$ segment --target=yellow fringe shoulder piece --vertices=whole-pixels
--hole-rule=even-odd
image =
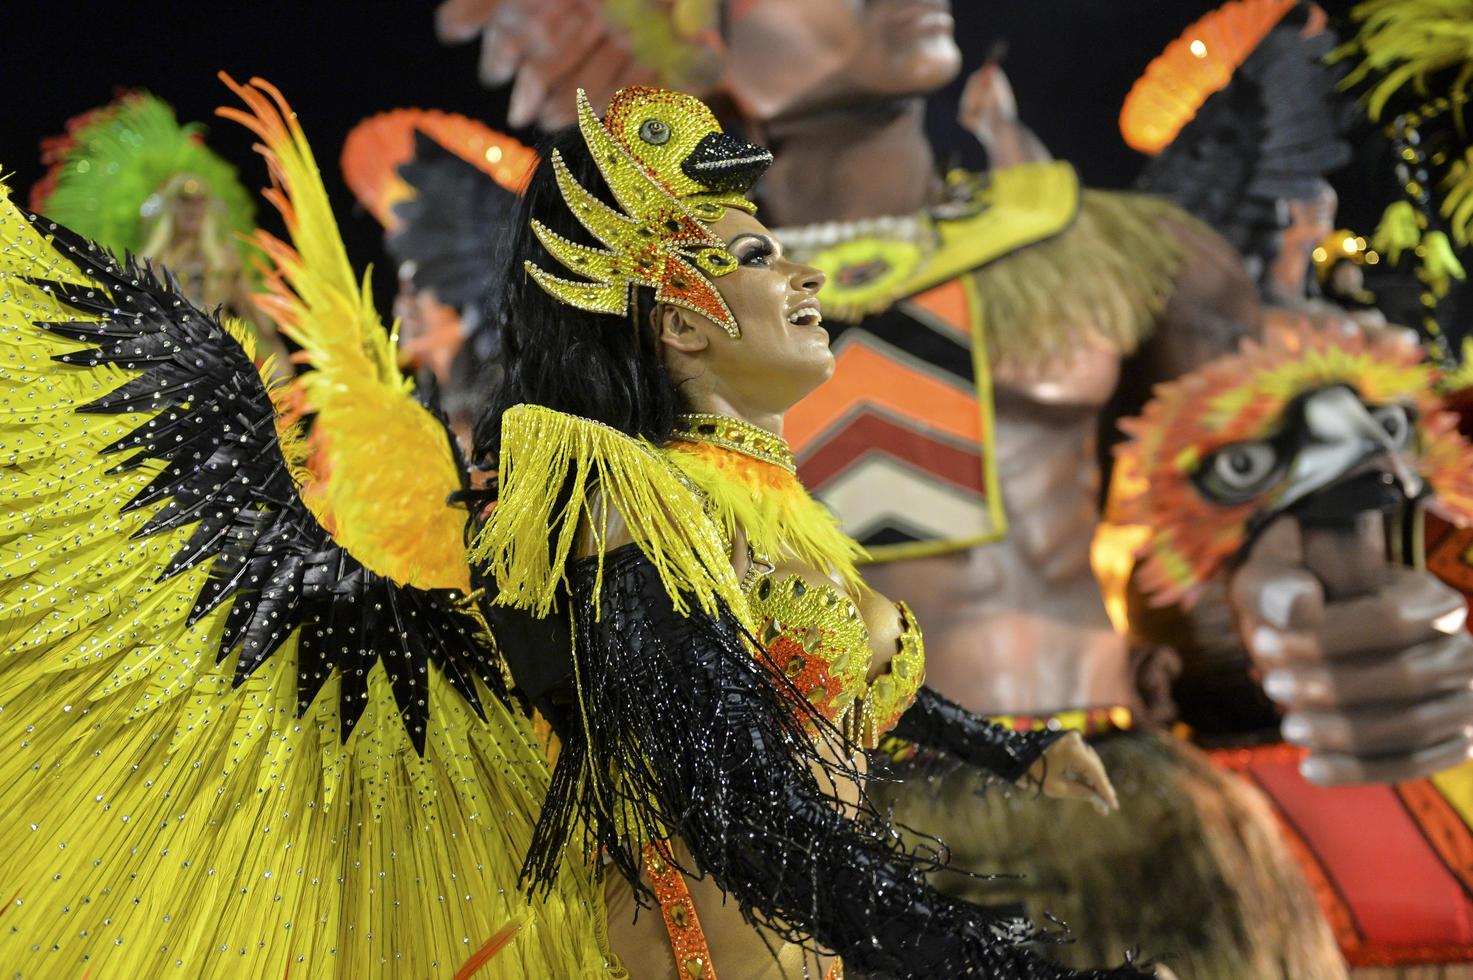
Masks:
[[[703,443],[673,442],[666,454],[704,494],[729,540],[740,527],[754,551],[769,558],[790,557],[830,573],[853,591],[862,585],[856,565],[868,557],[861,545],[842,531],[835,516],[809,494],[795,474],[769,463]]]
[[[601,584],[608,515],[617,513],[637,545],[656,568],[678,612],[689,613],[688,594],[705,613],[717,613],[719,601],[742,619],[745,607],[726,542],[715,522],[707,515],[700,496],[656,447],[603,424],[535,405],[520,405],[508,410],[502,421],[502,445],[498,468],[499,500],[472,549],[471,559],[484,563],[499,587],[499,602],[546,616],[567,580],[567,567],[581,531],[589,533],[600,564],[596,583]]]

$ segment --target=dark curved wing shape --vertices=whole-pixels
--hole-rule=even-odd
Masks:
[[[161,504],[132,537],[140,539],[193,527],[156,575],[159,582],[208,562],[210,570],[186,618],[193,625],[226,606],[216,662],[234,655],[237,687],[296,634],[298,713],[304,714],[331,675],[340,674],[340,736],[345,742],[364,709],[369,670],[380,662],[390,680],[399,714],[416,749],[423,754],[428,713],[428,664],[435,664],[483,718],[476,678],[498,694],[505,691],[481,618],[455,591],[407,588],[373,572],[338,545],[305,505],[291,472],[271,396],[246,351],[219,319],[190,305],[171,278],[129,258],[122,260],[59,225],[16,209],[89,283],[27,276],[26,282],[54,296],[56,314],[33,321],[34,329],[89,346],[55,356],[62,364],[98,369],[100,376],[115,377],[118,370],[135,376],[73,411],[83,416],[141,414],[145,420],[102,450],[118,459],[110,474],[149,467],[154,477],[120,507],[119,514]]]
[[[1225,234],[1241,250],[1250,249],[1258,236],[1281,228],[1278,201],[1317,197],[1325,176],[1350,161],[1350,148],[1344,137],[1354,107],[1336,88],[1344,73],[1323,61],[1337,42],[1328,29],[1304,38],[1301,20],[1291,13],[1259,45],[1225,88],[1211,96],[1173,142],[1147,164],[1137,182],[1136,189],[1170,198],[1196,217]]]
[[[387,239],[387,249],[398,263],[413,262],[413,283],[418,289],[433,291],[441,302],[461,310],[479,309],[498,269],[498,244],[504,240],[508,223],[516,212],[517,197],[479,169],[448,150],[422,131],[416,131],[414,158],[398,168],[399,175],[414,188],[415,196],[394,206],[394,215],[401,224]]]

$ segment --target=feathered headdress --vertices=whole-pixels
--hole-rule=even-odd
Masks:
[[[226,231],[244,236],[254,231],[254,211],[250,195],[241,184],[234,168],[205,146],[202,126],[194,123],[180,125],[169,105],[151,94],[135,92],[69,120],[64,134],[43,142],[43,161],[51,168],[33,190],[30,207],[113,250],[136,253],[143,249],[151,218],[161,210],[164,191],[184,178],[221,207]]]

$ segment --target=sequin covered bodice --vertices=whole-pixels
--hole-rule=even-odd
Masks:
[[[685,483],[703,499],[706,511],[723,535],[729,554],[744,547],[752,569],[743,584],[747,623],[787,682],[852,741],[873,749],[913,701],[924,677],[921,633],[907,607],[900,605],[901,628],[898,650],[872,682],[871,632],[853,596],[866,589],[855,567],[864,551],[839,528],[831,513],[809,495],[798,478],[792,453],[782,437],[739,419],[715,415],[683,415],[667,449],[667,458]],[[794,568],[820,570],[834,582],[790,573]],[[780,573],[772,570],[779,561],[786,567]]]
[[[903,626],[899,648],[884,672],[871,681],[868,677],[872,663],[869,631],[856,603],[834,586],[812,586],[799,576],[763,575],[747,592],[750,615],[757,628],[757,636],[775,665],[804,697],[841,731],[864,748],[874,748],[913,701],[924,676],[924,651],[921,633],[909,611],[902,603],[899,608]]]

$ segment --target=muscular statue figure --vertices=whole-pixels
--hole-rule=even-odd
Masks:
[[[1061,241],[1039,241],[976,272],[977,299],[967,326],[987,335],[992,406],[992,450],[1006,533],[993,543],[908,557],[883,522],[868,543],[899,556],[870,569],[877,588],[908,585],[931,635],[930,682],[971,709],[1001,715],[1080,719],[1079,709],[1143,706],[1138,691],[1163,688],[1162,663],[1149,649],[1133,651],[1111,625],[1088,557],[1100,513],[1096,434],[1142,402],[1149,386],[1228,352],[1262,328],[1257,289],[1229,244],[1180,212],[1153,212],[1150,221],[1176,251],[1164,300],[1139,304],[1151,321],[1139,346],[1121,342],[1107,303],[1097,304],[1104,324],[1085,317],[1064,325],[1040,315],[1024,325],[1034,343],[1006,344],[1008,302],[988,295],[989,281]],[[1113,854],[1109,876],[1080,875],[1068,848],[1000,798],[969,808],[966,780],[946,779],[937,790],[912,783],[899,798],[900,817],[920,816],[960,854],[980,857],[1003,839],[1034,854],[1010,869],[1028,874],[1018,897],[1069,918],[1085,908],[1116,907],[1119,921],[1081,936],[1080,956],[1116,928],[1145,942],[1193,950],[1177,967],[1188,976],[1339,976],[1344,968],[1260,798],[1226,775],[1209,771],[1200,755],[1142,735],[1106,739],[1101,749],[1121,776],[1122,810],[1133,836],[1120,841],[1103,822],[1078,836]],[[922,95],[949,81],[960,67],[946,4],[923,0],[803,4],[805,21],[825,19],[822,30],[788,31],[789,4],[770,0],[753,5],[728,30],[728,51],[738,102],[755,115],[778,157],[764,190],[768,210],[781,225],[812,228],[818,253],[844,233],[827,224],[938,210],[949,200],[922,128]],[[1286,557],[1267,540],[1234,575],[1233,604],[1215,624],[1220,642],[1246,641],[1254,664],[1272,670],[1269,694],[1287,713],[1291,740],[1312,750],[1304,772],[1321,783],[1404,779],[1445,767],[1467,755],[1468,731],[1416,706],[1442,704],[1447,682],[1467,673],[1473,647],[1438,621],[1457,606],[1455,594],[1426,573],[1398,572],[1377,595],[1351,599],[1322,584],[1346,555]],[[1043,156],[1041,143],[1018,124],[1002,73],[990,65],[969,83],[963,118],[999,164],[1025,163]],[[1063,267],[1048,280],[1063,316],[1079,313],[1066,294],[1090,289],[1090,269]],[[923,293],[899,298],[892,308],[925,318],[942,307],[942,297]],[[1165,881],[1177,907],[1140,906],[1137,882]],[[1398,649],[1371,669],[1346,665],[1344,652]],[[828,484],[842,516],[859,513],[839,479]],[[1407,695],[1397,706],[1367,703],[1389,683]],[[851,450],[858,469],[866,452],[897,452],[892,442]],[[801,87],[783,64],[810,65],[811,82]],[[1087,231],[1089,192],[1080,217],[1059,239]],[[1153,767],[1170,767],[1176,778],[1131,780]],[[886,343],[893,337],[870,309],[872,331]],[[937,812],[961,814],[948,829],[933,820]],[[836,334],[842,373],[847,332]],[[1129,258],[1136,241],[1110,242]],[[1471,720],[1460,702],[1452,714]]]
[[[879,559],[868,571],[877,588],[910,594],[930,636],[930,682],[966,707],[1027,724],[1074,726],[1096,736],[1121,790],[1121,820],[1110,823],[1087,814],[1040,822],[1002,793],[975,800],[976,784],[959,775],[912,780],[895,794],[899,817],[936,833],[978,870],[1024,873],[1014,895],[1032,909],[1089,925],[1066,955],[1085,964],[1123,940],[1174,952],[1172,963],[1190,977],[1343,977],[1344,963],[1263,797],[1190,747],[1141,726],[1170,705],[1140,693],[1170,690],[1172,662],[1155,646],[1134,650],[1112,626],[1089,556],[1101,512],[1097,436],[1143,403],[1151,385],[1230,352],[1263,329],[1258,289],[1229,242],[1182,211],[1153,198],[1082,191],[1067,165],[1043,162],[1042,144],[1018,124],[1004,77],[994,65],[971,80],[963,120],[993,156],[993,173],[941,175],[923,127],[924,98],[953,79],[962,66],[947,0],[733,0],[717,18],[728,95],[777,156],[760,192],[789,249],[826,271],[825,313],[839,364],[834,378],[788,416],[805,479]],[[1328,575],[1316,557],[1258,548],[1236,571],[1235,605],[1218,603],[1219,621],[1202,625],[1279,675],[1269,692],[1295,717],[1293,739],[1313,751],[1308,771],[1325,783],[1418,776],[1467,752],[1468,734],[1425,722],[1416,705],[1440,698],[1446,679],[1473,662],[1467,640],[1438,631],[1449,593],[1428,575],[1407,572],[1377,597],[1349,600],[1299,587]],[[516,42],[510,0],[502,0],[484,48],[503,81],[516,74],[529,120],[538,94],[584,80],[555,45]],[[1344,650],[1390,650],[1355,689],[1418,676],[1432,635],[1442,637],[1442,672],[1424,686],[1406,683],[1394,724],[1369,725],[1381,709],[1334,696],[1347,672]],[[440,12],[465,16],[485,0],[452,0]],[[526,22],[556,20],[524,3]],[[1346,631],[1316,630],[1315,622],[1350,623]],[[977,883],[950,878],[942,886],[966,891]],[[1304,593],[1287,616],[1282,596]]]

